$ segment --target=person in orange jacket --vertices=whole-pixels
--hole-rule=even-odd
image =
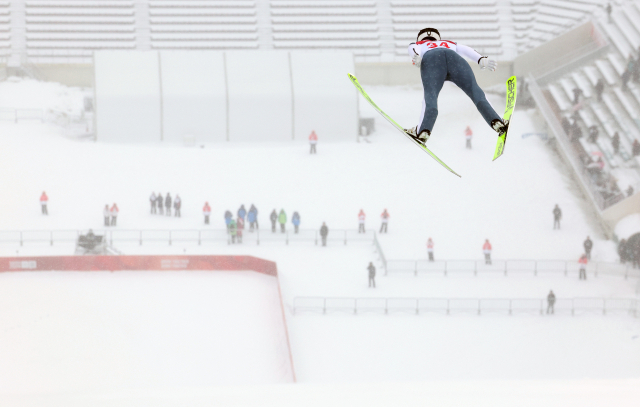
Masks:
[[[204,221],[204,223],[208,225],[209,223],[210,216],[211,212],[211,208],[208,203],[209,202],[205,202],[203,209]]]
[[[316,154],[316,146],[318,139],[317,135],[316,135],[315,131],[312,131],[309,137],[310,147],[310,154]]]
[[[390,216],[386,208],[381,215],[381,224],[380,233],[386,233],[389,231],[387,230],[389,218]]]
[[[359,226],[358,233],[365,233],[365,220],[366,216],[362,209],[361,209],[358,215]]]
[[[583,254],[578,261],[579,265],[579,279],[583,279],[585,280],[587,279],[586,274],[586,268],[588,261],[587,255]]]
[[[47,197],[46,192],[43,191],[43,192],[40,198],[40,201],[42,213],[44,215],[48,215],[47,205],[48,201],[48,195]]]
[[[110,209],[111,219],[111,226],[116,226],[117,218],[119,211],[119,210],[116,203],[114,203]]]
[[[485,264],[490,265],[492,264],[491,259],[491,255],[492,247],[489,241],[489,239],[486,239],[484,244],[482,248],[485,258]]]

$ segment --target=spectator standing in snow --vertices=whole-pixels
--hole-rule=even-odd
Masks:
[[[381,215],[381,224],[380,233],[387,233],[388,223],[389,218],[390,216],[386,208]]]
[[[250,223],[250,231],[253,232],[254,228],[256,229],[258,228],[258,224],[257,217],[258,212],[255,206],[252,204],[249,210],[248,215],[248,220]]]
[[[640,142],[636,139],[635,138],[632,144],[632,152],[633,156],[637,156],[640,155]]]
[[[587,279],[586,274],[586,268],[588,261],[587,255],[583,254],[578,261],[579,265],[579,279],[583,279],[585,280]]]
[[[588,139],[588,141],[592,143],[596,143],[599,135],[599,131],[596,125],[593,125],[588,128],[589,132]]]
[[[548,304],[546,313],[549,314],[554,314],[554,306],[556,299],[556,297],[552,290],[550,290],[550,292],[547,297],[547,304]]]
[[[606,11],[608,19],[608,23],[611,23],[612,21],[611,15],[612,11],[612,7],[610,2],[608,2],[606,7]]]
[[[375,281],[376,269],[374,265],[370,262],[367,268],[369,273],[369,287],[371,287],[375,288]]]
[[[472,144],[471,144],[473,133],[470,127],[468,125],[465,130],[466,148],[468,149],[472,149]]]
[[[118,213],[119,213],[119,210],[116,203],[114,203],[111,208],[110,210],[111,222],[111,226],[116,226]]]
[[[627,197],[629,197],[633,195],[634,194],[634,190],[632,186],[630,184],[628,188],[626,191]]]
[[[300,220],[300,216],[298,212],[296,211],[295,211],[292,216],[292,222],[294,226],[294,233],[296,233],[296,235],[299,231]]]
[[[163,204],[164,200],[162,194],[160,193],[157,194],[157,200],[156,198],[158,210],[159,215],[163,215]]]
[[[106,204],[103,210],[104,224],[106,227],[110,226],[110,219],[111,213],[108,204]]]
[[[554,225],[553,229],[560,229],[560,221],[562,217],[562,212],[558,205],[559,204],[556,204],[552,212],[554,217]]]
[[[492,264],[491,260],[491,256],[492,246],[489,241],[490,240],[486,239],[485,242],[482,247],[485,258],[485,264],[490,265]]]
[[[225,223],[227,228],[229,230],[232,219],[232,213],[228,210],[226,210],[224,215]]]
[[[359,213],[358,214],[358,218],[359,226],[358,233],[365,233],[365,220],[366,216],[362,209],[361,209]]]
[[[238,210],[237,214],[238,218],[242,218],[244,222],[247,212],[243,204],[242,204],[240,208]]]
[[[583,93],[583,91],[579,88],[577,87],[572,89],[573,95],[574,96],[573,101],[573,105],[577,105],[579,103],[580,99],[580,97]]]
[[[240,245],[242,243],[243,233],[245,223],[244,218],[240,217],[239,216],[236,223],[237,227],[237,240]]]
[[[620,141],[620,137],[617,131],[616,131],[613,136],[611,142],[614,152],[614,154],[618,154],[619,153]]]
[[[322,246],[326,246],[326,244],[328,233],[328,227],[327,227],[325,222],[324,221],[320,229],[320,233],[322,241]]]
[[[152,193],[149,199],[150,201],[150,212],[151,214],[155,214],[157,213],[156,206],[156,197],[155,192],[152,192]]]
[[[591,260],[591,251],[593,246],[593,242],[591,240],[589,236],[588,235],[586,239],[583,243],[584,250],[588,260]]]
[[[602,96],[604,89],[604,83],[602,79],[600,77],[597,82],[594,88],[595,90],[596,95],[597,99],[598,102],[602,102]]]
[[[434,243],[431,237],[429,237],[428,240],[427,244],[428,258],[430,262],[433,262],[434,260]]]
[[[285,229],[286,225],[287,217],[283,208],[281,210],[278,216],[278,221],[280,224],[282,234],[283,233],[285,233]]]
[[[174,207],[175,211],[174,213],[175,217],[181,217],[181,198],[176,193],[176,196],[174,200]]]
[[[206,201],[205,203],[203,208],[204,222],[207,226],[210,222],[211,207],[210,206]]]
[[[276,231],[276,224],[278,217],[278,215],[275,209],[274,208],[270,215],[270,219],[272,226],[272,233],[275,233]]]
[[[166,216],[171,216],[172,199],[169,192],[168,192],[165,199],[165,210]]]
[[[618,244],[617,249],[620,259],[621,264],[625,264],[627,260],[626,253],[626,239],[621,239]]]
[[[43,191],[40,198],[41,211],[43,215],[48,215],[47,205],[48,201],[48,195],[47,197],[46,192]]]
[[[309,137],[310,149],[310,154],[316,154],[316,147],[318,140],[318,138],[315,132],[316,131],[312,131]]]
[[[236,222],[232,219],[230,219],[230,221],[228,229],[231,241],[231,244],[235,244],[237,232],[237,226]]]

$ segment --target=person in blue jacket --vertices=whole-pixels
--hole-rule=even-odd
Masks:
[[[244,222],[247,212],[244,206],[245,205],[241,205],[241,206],[238,210],[237,214],[238,218],[242,218]]]
[[[250,232],[253,232],[254,228],[258,230],[258,225],[257,216],[258,212],[256,207],[252,204],[247,215],[248,220],[250,223]]]
[[[298,212],[296,211],[295,211],[292,216],[292,222],[294,226],[295,232],[293,233],[298,233],[299,229],[300,221],[300,216]]]

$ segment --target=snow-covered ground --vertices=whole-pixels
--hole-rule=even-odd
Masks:
[[[3,273],[0,278],[0,394],[21,393],[103,391],[117,389],[175,386],[286,383],[291,380],[288,352],[276,278],[254,272],[150,272],[59,272]]]
[[[0,151],[9,151],[0,162],[0,180],[3,190],[0,230],[101,229],[103,205],[116,202],[121,210],[116,229],[223,229],[223,211],[256,204],[263,233],[268,227],[268,214],[273,208],[300,212],[303,228],[316,229],[325,221],[330,229],[356,229],[358,210],[365,209],[368,229],[379,228],[379,215],[385,207],[391,214],[389,233],[378,236],[387,258],[425,259],[427,237],[433,237],[438,259],[480,259],[483,240],[491,239],[495,258],[577,259],[582,252],[582,243],[588,234],[594,241],[593,260],[616,261],[615,245],[604,239],[562,163],[540,138],[520,136],[541,131],[532,115],[517,110],[504,157],[491,162],[496,136],[482,121],[471,102],[454,86],[445,85],[440,98],[440,115],[429,144],[433,151],[463,176],[457,179],[405,139],[361,101],[362,117],[375,117],[377,129],[369,143],[348,141],[318,144],[318,155],[310,155],[305,142],[209,144],[194,149],[177,145],[122,145],[72,141],[62,137],[55,126],[35,123],[0,123]],[[376,290],[367,288],[366,265],[378,258],[370,242],[315,246],[313,242],[230,245],[221,244],[118,245],[124,254],[248,254],[277,261],[291,339],[293,358],[302,387],[283,386],[223,388],[199,381],[178,383],[198,390],[164,388],[141,380],[141,388],[51,396],[68,406],[81,405],[83,400],[106,400],[103,405],[147,405],[165,394],[164,400],[225,401],[227,405],[262,405],[260,395],[271,392],[279,405],[391,405],[422,405],[427,397],[444,406],[481,405],[522,405],[603,406],[603,399],[625,407],[638,395],[636,377],[640,377],[639,320],[623,315],[482,315],[292,315],[291,310],[295,296],[544,298],[551,288],[560,297],[633,297],[637,280],[602,275],[584,282],[562,276],[378,276]],[[370,86],[369,93],[383,109],[403,125],[415,125],[420,105],[420,89]],[[179,193],[183,201],[182,218],[149,215],[148,197],[151,192]],[[72,244],[0,245],[1,255],[72,254]],[[553,230],[552,209],[557,202],[563,211],[562,230]],[[213,206],[212,225],[205,227],[200,209],[206,200]],[[44,189],[50,197],[49,216],[41,216],[38,199]],[[474,131],[473,150],[466,150],[463,132],[468,124]],[[82,283],[86,276],[61,274],[61,283],[71,277]],[[503,108],[501,98],[489,97],[498,111]],[[37,303],[39,298],[25,294],[20,301]],[[20,405],[33,405],[18,396],[11,399]],[[46,284],[60,274],[53,273],[37,284]],[[21,312],[6,309],[4,314],[20,318]],[[234,296],[237,290],[230,289],[220,299]],[[87,297],[75,297],[80,308]],[[0,332],[0,338],[7,338],[15,333]],[[424,383],[442,379],[441,386]],[[327,394],[310,400],[308,394]],[[540,398],[522,396],[536,393]]]

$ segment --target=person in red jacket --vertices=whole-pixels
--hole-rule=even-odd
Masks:
[[[578,261],[579,265],[579,279],[583,279],[586,280],[586,268],[588,261],[587,255],[583,254]]]
[[[471,149],[472,148],[471,143],[473,133],[470,127],[468,125],[465,130],[466,147],[467,149]]]
[[[203,209],[204,221],[204,223],[208,225],[211,212],[211,208],[208,203],[209,202],[205,202]]]
[[[385,208],[383,212],[381,215],[381,224],[380,233],[387,233],[388,221],[390,216],[386,209]]]
[[[490,265],[492,264],[491,259],[491,255],[492,247],[488,239],[486,239],[484,244],[482,248],[485,258],[485,264]]]
[[[316,146],[318,139],[317,135],[316,135],[315,131],[312,131],[309,137],[310,147],[310,154],[316,154]]]
[[[111,221],[111,226],[116,226],[117,218],[119,211],[119,210],[116,203],[115,202],[111,208],[110,207]]]
[[[366,216],[362,209],[361,209],[358,215],[359,226],[358,233],[365,233],[365,220]]]
[[[434,247],[434,243],[431,237],[429,237],[428,240],[427,245],[427,249],[428,253],[429,261],[433,262],[434,260],[434,251],[433,253]]]
[[[43,192],[40,198],[40,201],[42,213],[44,215],[48,215],[47,205],[48,201],[48,195],[47,197],[46,192],[43,191]]]

